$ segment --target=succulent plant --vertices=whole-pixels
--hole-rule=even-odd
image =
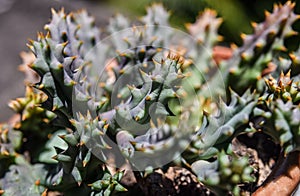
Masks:
[[[262,130],[272,136],[272,138],[284,148],[285,154],[295,150],[299,150],[299,111],[299,82],[296,77],[295,80],[290,78],[290,71],[285,74],[282,72],[276,81],[272,76],[265,80],[268,89],[265,95],[260,98],[260,107],[254,111],[256,116],[262,116],[263,118],[259,126],[256,127],[257,129]]]
[[[44,92],[48,98],[43,104],[47,110],[52,111],[57,115],[57,124],[65,126],[67,123],[70,128],[69,118],[72,116],[72,95],[73,87],[78,81],[78,73],[82,73],[77,69],[81,69],[88,62],[83,60],[83,58],[90,49],[98,42],[99,36],[99,30],[95,27],[94,20],[84,11],[74,14],[66,15],[62,9],[59,13],[52,10],[53,17],[51,22],[45,26],[48,34],[44,35],[41,32],[38,36],[38,41],[32,41],[28,46],[36,56],[36,60],[31,66],[39,75],[41,78],[40,82],[36,84],[36,87]],[[85,95],[85,97],[81,97],[81,99],[87,99],[88,94],[85,92],[89,89],[85,88],[80,89],[76,88],[76,93]]]
[[[251,131],[250,122],[250,115],[253,111],[256,105],[256,101],[255,96],[250,94],[249,92],[245,93],[242,97],[238,96],[236,93],[232,92],[231,101],[229,105],[227,105],[222,100],[220,103],[220,112],[217,117],[209,116],[204,116],[203,123],[197,133],[193,136],[191,144],[183,156],[189,162],[200,159],[208,159],[216,155],[221,150],[227,149],[230,142],[235,136],[243,132]]]
[[[25,189],[32,195],[55,191],[59,191],[66,195],[109,195],[131,190],[121,182],[125,171],[111,167],[119,168],[127,164],[133,171],[137,182],[159,168],[166,169],[170,166],[181,166],[197,175],[198,179],[218,194],[231,192],[235,195],[241,194],[240,185],[256,182],[253,172],[247,157],[239,157],[231,150],[232,140],[239,135],[261,131],[271,136],[275,143],[279,143],[286,154],[299,150],[300,137],[299,78],[300,50],[290,53],[284,49],[284,40],[295,33],[290,26],[300,17],[293,13],[294,4],[289,2],[284,5],[275,6],[273,13],[267,13],[265,21],[259,24],[253,24],[254,31],[253,35],[243,35],[244,43],[241,47],[232,48],[233,54],[229,59],[215,59],[214,49],[222,40],[218,33],[218,29],[222,21],[213,10],[206,10],[198,17],[195,23],[186,25],[187,33],[172,29],[168,21],[170,14],[158,3],[147,9],[147,14],[138,21],[131,22],[126,17],[119,15],[112,19],[103,35],[111,35],[100,40],[100,32],[96,26],[93,18],[84,11],[69,14],[52,10],[52,21],[45,26],[46,34],[39,33],[36,41],[30,41],[29,47],[35,55],[35,61],[29,66],[40,76],[40,81],[27,88],[25,97],[16,99],[10,103],[10,107],[21,116],[19,121],[12,125],[0,125],[1,169],[1,177],[0,186],[6,195],[14,194]],[[27,182],[18,184],[18,180]]]
[[[200,94],[203,96],[209,97],[211,98],[220,95],[220,91],[224,91],[224,86],[219,89],[211,88],[212,87],[218,87],[216,86],[208,86],[210,80],[215,77],[222,77],[218,71],[218,67],[216,62],[213,58],[212,52],[215,45],[223,39],[218,33],[218,29],[222,22],[222,18],[217,18],[217,14],[215,11],[206,9],[203,13],[199,15],[195,23],[186,25],[188,31],[194,40],[189,47],[193,48],[187,51],[187,55],[189,59],[195,66],[191,66],[191,72],[197,74],[192,74],[191,79],[195,89],[203,89]],[[207,92],[211,92],[210,96]],[[220,85],[224,84],[222,81]]]
[[[213,162],[209,162],[204,160],[200,160],[193,163],[191,167],[197,175],[199,180],[205,183],[209,186],[213,186],[212,190],[214,190],[218,195],[222,195],[228,191],[230,191],[235,195],[241,195],[240,189],[238,185],[243,182],[255,182],[255,177],[250,173],[253,173],[253,168],[248,165],[248,157],[238,157],[231,153],[231,156],[222,151],[223,152],[218,153],[217,159]]]
[[[10,108],[14,110],[15,112],[19,114],[18,118],[21,119],[14,124],[13,128],[21,133],[22,133],[23,141],[21,146],[22,152],[26,151],[30,153],[30,157],[32,162],[36,161],[39,154],[43,149],[33,147],[37,145],[42,147],[48,139],[49,135],[59,129],[51,123],[55,120],[55,114],[52,112],[41,108],[41,104],[47,99],[45,94],[41,91],[37,92],[31,87],[28,86],[26,89],[25,97],[12,100],[9,104]],[[40,144],[37,143],[40,142]]]
[[[230,66],[229,82],[228,85],[232,87],[232,89],[240,93],[247,89],[250,85],[258,90],[261,90],[259,85],[263,70],[268,68],[270,62],[280,57],[282,52],[286,50],[284,43],[284,39],[297,33],[292,29],[291,25],[299,18],[293,11],[295,4],[289,2],[284,5],[275,5],[272,13],[265,12],[266,17],[264,22],[260,23],[252,23],[254,33],[251,35],[242,35],[244,42],[243,46],[236,50],[236,57],[232,58],[232,61],[229,61],[227,66]],[[241,78],[244,78],[238,83],[233,82]]]
[[[3,176],[6,171],[11,164],[14,163],[17,154],[16,150],[20,147],[21,143],[21,139],[22,137],[20,133],[14,130],[13,130],[11,126],[7,124],[1,124],[0,127],[0,132],[1,138],[0,142],[1,154],[0,164],[1,170],[1,176]]]
[[[4,178],[0,180],[0,185],[2,189],[2,194],[5,195],[20,195],[24,196],[29,195],[40,195],[46,192],[45,187],[40,185],[40,180],[44,178],[44,177],[47,173],[46,170],[42,164],[38,164],[32,165],[27,162],[23,157],[18,157],[16,163],[16,164],[10,166],[9,171],[5,173],[5,174]]]

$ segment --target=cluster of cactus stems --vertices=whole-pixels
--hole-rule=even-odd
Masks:
[[[242,35],[244,43],[241,47],[232,46],[233,53],[231,58],[217,63],[212,55],[214,47],[221,43],[222,38],[217,32],[222,21],[213,10],[206,10],[201,13],[194,24],[187,24],[187,39],[182,39],[172,30],[168,20],[170,14],[161,5],[155,4],[147,9],[147,15],[137,22],[131,23],[125,16],[117,15],[111,19],[107,31],[101,32],[95,25],[95,20],[84,11],[69,14],[65,14],[63,10],[57,12],[53,10],[51,22],[45,26],[46,33],[38,33],[37,41],[31,41],[28,45],[36,58],[29,66],[38,74],[40,81],[34,84],[28,85],[25,97],[11,101],[9,105],[19,116],[20,120],[13,124],[1,124],[0,129],[0,183],[1,193],[5,195],[36,195],[45,194],[49,191],[58,191],[68,195],[109,195],[118,192],[131,191],[121,182],[124,172],[118,169],[114,172],[108,163],[113,159],[117,168],[126,163],[142,177],[165,165],[175,165],[184,167],[196,175],[199,181],[205,184],[215,193],[222,194],[230,192],[235,195],[241,194],[240,185],[257,182],[247,157],[238,157],[232,150],[232,139],[241,134],[263,132],[269,135],[275,143],[280,144],[285,155],[300,149],[300,50],[289,52],[284,45],[284,39],[297,33],[292,28],[292,24],[300,17],[293,12],[294,4],[289,2],[284,5],[275,5],[272,13],[266,12],[265,21],[259,24],[253,23],[253,35]],[[101,40],[100,34],[111,34],[112,38]]]

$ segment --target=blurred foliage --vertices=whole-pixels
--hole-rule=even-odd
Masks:
[[[154,3],[161,3],[169,10],[173,13],[171,20],[172,25],[181,29],[185,29],[182,25],[183,23],[194,22],[199,12],[203,11],[204,9],[209,8],[216,10],[223,19],[224,21],[220,28],[220,34],[225,36],[225,42],[233,42],[239,45],[242,43],[239,35],[242,33],[250,34],[252,30],[250,21],[260,22],[264,20],[264,10],[271,11],[274,3],[279,3],[283,4],[288,0],[216,0],[188,0],[184,1],[180,0],[145,0],[141,1],[129,0],[125,1],[119,0],[110,0],[111,4],[117,7],[120,12],[126,11],[132,14],[132,16],[145,14],[144,7]],[[294,36],[287,41],[288,49],[294,49],[297,47],[300,38]],[[295,13],[300,13],[300,4],[297,4],[295,8]],[[295,27],[298,31],[300,28],[300,22],[296,22]]]

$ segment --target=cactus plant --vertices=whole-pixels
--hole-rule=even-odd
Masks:
[[[57,12],[52,10],[52,21],[45,26],[46,33],[39,33],[36,41],[31,40],[28,45],[35,56],[35,60],[30,66],[39,76],[40,80],[34,84],[28,84],[25,97],[10,102],[10,106],[20,117],[18,121],[12,125],[0,125],[1,169],[1,177],[0,186],[4,194],[9,195],[25,189],[32,195],[45,194],[49,191],[59,191],[66,195],[78,194],[83,195],[109,195],[126,191],[130,194],[133,190],[122,181],[129,170],[133,171],[133,177],[137,182],[138,186],[142,186],[148,176],[160,169],[165,172],[170,166],[182,167],[196,175],[197,179],[217,194],[231,193],[235,195],[243,194],[242,185],[256,184],[255,170],[247,157],[239,157],[232,149],[232,141],[240,135],[262,132],[270,136],[274,143],[278,143],[286,156],[299,150],[300,95],[299,76],[299,50],[290,52],[284,49],[284,40],[295,33],[290,26],[300,17],[293,13],[294,4],[289,2],[284,5],[275,6],[273,13],[267,13],[265,21],[259,24],[253,24],[254,31],[253,35],[243,35],[244,43],[241,47],[232,47],[233,55],[228,59],[215,59],[214,49],[223,40],[217,31],[222,21],[213,10],[204,10],[194,24],[187,24],[187,33],[172,29],[168,21],[170,14],[158,3],[147,9],[147,15],[132,23],[123,15],[116,15],[102,34],[111,36],[101,40],[100,33],[93,19],[84,11],[67,14],[62,10]],[[126,164],[127,170],[121,170]],[[26,182],[18,184],[18,180]]]
[[[299,86],[299,82],[296,77],[294,81],[290,78],[290,71],[285,74],[282,72],[276,81],[271,75],[268,79],[265,79],[268,90],[265,96],[261,97],[260,101],[261,107],[264,107],[264,109],[258,107],[255,112],[257,116],[262,115],[264,119],[261,127],[257,127],[258,129],[262,129],[273,137],[275,141],[279,143],[284,149],[286,154],[290,152],[299,148]]]
[[[253,172],[253,168],[248,165],[248,161],[247,157],[239,158],[232,154],[231,161],[228,155],[223,151],[217,155],[217,160],[213,162],[209,162],[204,160],[200,160],[193,163],[192,167],[199,179],[199,180],[205,182],[209,186],[213,186],[216,193],[220,195],[225,194],[227,189],[227,191],[231,191],[235,195],[240,195],[241,193],[238,184],[244,182],[254,182],[255,178],[250,174]]]

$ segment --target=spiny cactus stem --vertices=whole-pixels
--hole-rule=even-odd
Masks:
[[[100,114],[100,119],[102,119],[109,122],[113,119],[116,113],[116,109],[118,108],[114,109],[111,110]]]

